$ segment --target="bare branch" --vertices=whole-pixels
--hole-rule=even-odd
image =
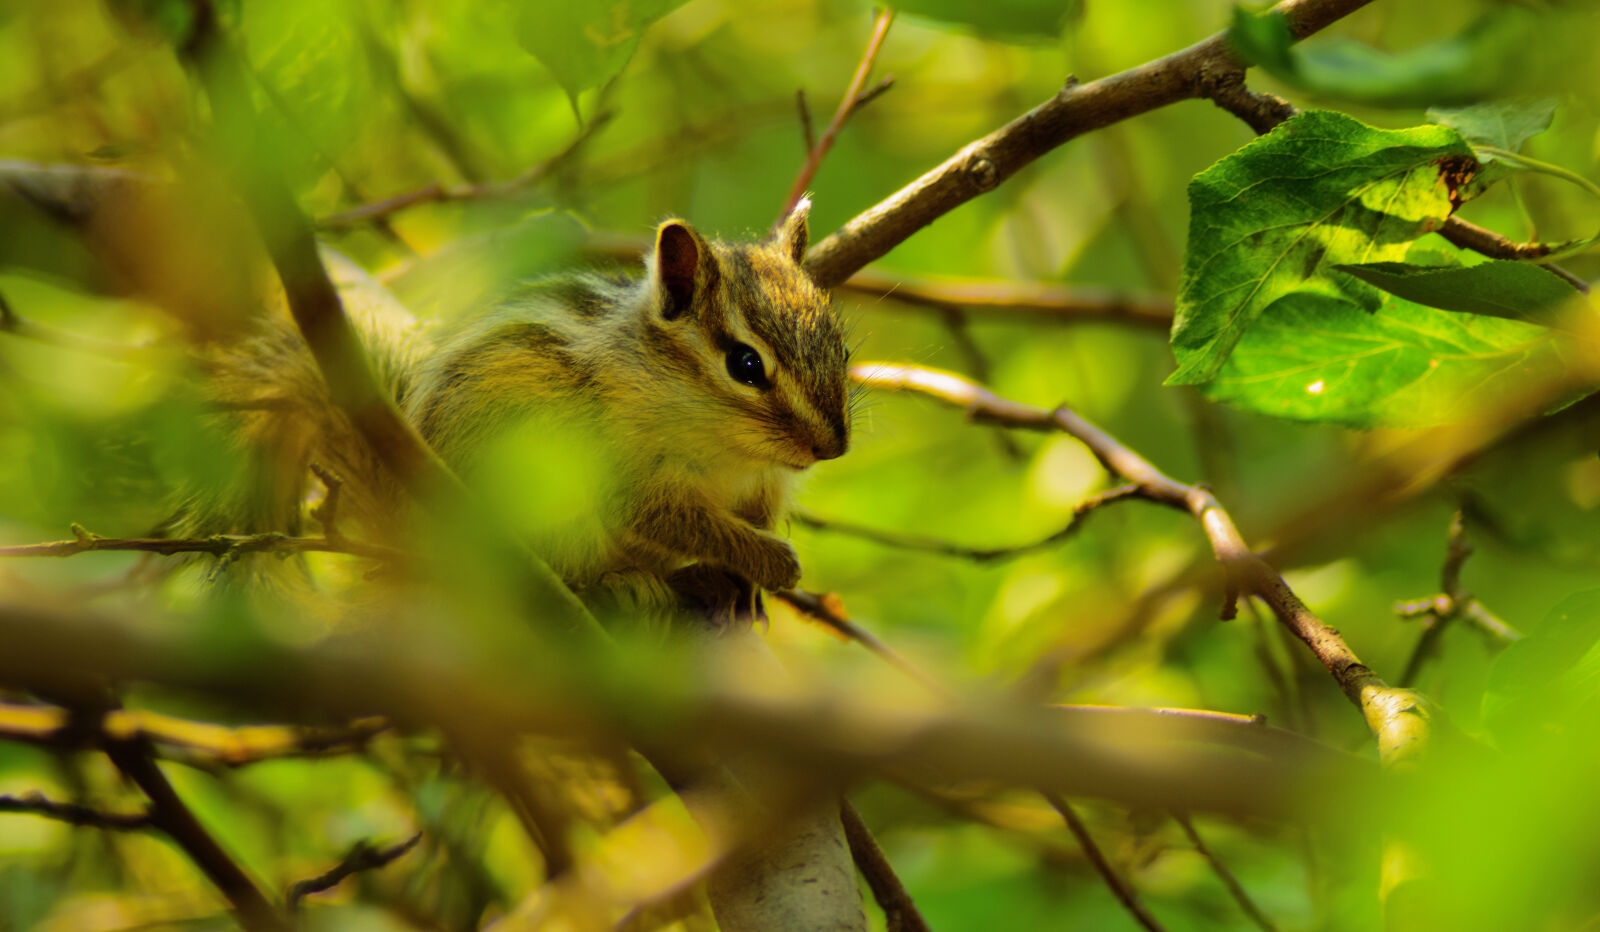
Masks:
[[[929,932],[929,927],[925,921],[860,815],[849,801],[845,800],[841,806],[841,817],[847,841],[857,868],[866,881],[885,917],[886,932]]]
[[[31,814],[78,826],[120,831],[147,829],[153,827],[150,812],[126,813],[108,813],[82,805],[52,801],[36,793],[23,797],[0,795],[0,813],[16,813]]]
[[[1164,928],[1148,911],[1140,901],[1136,892],[1104,856],[1081,819],[1066,800],[1056,794],[1045,792],[1044,797],[1060,814],[1086,857],[1116,898],[1141,926],[1149,932],[1164,932]]]
[[[806,269],[825,287],[833,287],[934,220],[963,203],[994,188],[1040,156],[1082,134],[1176,102],[1204,96],[1238,78],[1245,68],[1228,46],[1225,34],[1218,34],[1191,47],[1133,69],[1086,84],[1071,83],[1058,94],[994,132],[970,144],[898,192],[864,212],[815,246],[806,258]],[[1302,39],[1366,5],[1372,0],[1285,0],[1272,9],[1286,17],[1292,36]]]
[[[1103,505],[1144,496],[1137,485],[1124,485],[1089,497],[1075,506],[1071,519],[1064,527],[1037,541],[1008,547],[990,548],[969,547],[931,538],[905,534],[820,518],[807,512],[797,511],[790,515],[801,524],[821,530],[852,536],[897,548],[920,551],[986,563],[1012,559],[1053,546],[1075,535],[1086,517]]]
[[[1465,618],[1499,647],[1520,639],[1521,635],[1482,606],[1476,598],[1462,590],[1460,580],[1462,568],[1473,550],[1466,537],[1465,511],[1457,509],[1452,518],[1447,536],[1446,556],[1441,569],[1441,592],[1434,597],[1395,605],[1395,611],[1403,619],[1421,619],[1422,632],[1408,658],[1399,682],[1404,686],[1412,686],[1426,661],[1437,651],[1444,629],[1457,618]]]
[[[1426,716],[1414,694],[1388,686],[1359,660],[1340,635],[1311,612],[1270,565],[1249,549],[1229,515],[1204,486],[1186,486],[1166,476],[1136,453],[1065,406],[1049,410],[1005,399],[957,375],[916,366],[888,364],[862,364],[851,368],[852,379],[865,386],[919,392],[964,409],[971,420],[1034,430],[1063,431],[1083,442],[1109,472],[1138,486],[1137,496],[1190,513],[1200,523],[1224,572],[1225,593],[1222,617],[1234,617],[1239,596],[1259,596],[1325,666],[1350,701],[1362,711],[1386,755],[1419,746]]]
[[[1276,927],[1266,915],[1262,912],[1233,874],[1204,842],[1188,816],[1182,813],[1174,813],[1173,818],[1177,821],[1196,850],[1207,862],[1218,876],[1242,910],[1264,932],[1276,932]]]
[[[816,148],[813,120],[804,88],[796,90],[796,103],[803,136],[804,151],[807,156]]]
[[[815,146],[809,148],[806,160],[794,181],[787,199],[774,226],[779,225],[795,208],[805,194],[840,131],[858,107],[887,89],[887,85],[881,85],[863,99],[863,89],[894,16],[893,9],[883,9],[877,15],[872,34],[851,81],[833,117]]]
[[[306,896],[327,891],[355,873],[383,868],[408,852],[422,839],[422,832],[417,832],[408,839],[386,848],[374,848],[364,840],[357,842],[337,865],[321,875],[296,882],[290,889],[287,896],[287,905],[291,912],[298,911],[302,899]]]

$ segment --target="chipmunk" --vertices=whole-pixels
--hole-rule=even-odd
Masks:
[[[469,482],[497,438],[531,424],[559,439],[578,431],[598,445],[608,480],[587,540],[546,541],[535,548],[580,595],[618,574],[662,579],[692,563],[728,571],[769,590],[794,586],[802,572],[792,546],[774,533],[793,477],[817,461],[841,456],[850,444],[844,332],[826,294],[803,272],[809,202],[803,202],[766,242],[745,244],[708,241],[681,219],[659,224],[642,279],[590,273],[559,277],[522,286],[486,313],[426,346],[414,330],[354,310],[352,317],[401,409],[428,442]],[[284,332],[233,351],[216,369],[214,396],[241,410],[244,445],[264,455],[269,504],[254,506],[248,528],[193,524],[189,532],[260,530],[267,520],[294,534],[310,462],[320,462],[343,474],[354,522],[394,513],[399,492],[330,403],[295,334]],[[564,456],[553,447],[539,455]]]

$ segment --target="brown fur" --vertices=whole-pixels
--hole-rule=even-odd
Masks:
[[[826,296],[797,264],[805,249],[806,204],[767,243],[709,243],[681,220],[662,223],[642,280],[582,274],[530,284],[477,320],[429,345],[398,308],[371,297],[382,292],[351,268],[344,268],[347,303],[357,294],[351,314],[397,403],[437,451],[471,482],[487,451],[526,420],[567,425],[594,437],[607,467],[607,493],[589,540],[553,546],[543,555],[580,592],[618,576],[659,581],[693,563],[720,567],[771,589],[795,585],[801,571],[790,544],[773,534],[794,476],[817,459],[842,455],[848,444],[844,335]],[[320,376],[292,330],[275,326],[259,337],[212,357],[212,395],[230,409],[228,431],[254,464],[229,491],[191,502],[185,533],[298,531],[313,461],[344,477],[346,533],[394,537],[403,498],[326,395]],[[757,388],[730,377],[725,356],[736,342],[758,350],[769,384]],[[562,458],[571,452],[557,446],[539,454]]]

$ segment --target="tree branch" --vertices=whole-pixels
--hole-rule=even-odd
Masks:
[[[1043,797],[1061,816],[1087,859],[1126,911],[1130,913],[1138,924],[1149,932],[1164,932],[1164,928],[1141,903],[1136,892],[1121,874],[1113,868],[1091,836],[1085,824],[1066,800],[1057,794],[1045,792]]]
[[[841,817],[852,856],[859,871],[866,881],[885,917],[886,932],[930,932],[929,928],[886,857],[858,812],[846,799],[841,805]]]
[[[788,216],[803,197],[842,128],[856,110],[878,94],[887,89],[888,84],[881,84],[869,95],[863,96],[863,89],[895,14],[892,9],[883,9],[877,14],[872,34],[850,83],[833,117],[816,144],[809,149],[806,160],[794,181],[783,208],[774,226],[780,225]],[[802,114],[808,112],[802,107]]]
[[[1311,612],[1270,565],[1248,548],[1229,515],[1204,486],[1190,486],[1174,481],[1116,439],[1064,406],[1049,410],[1005,399],[959,376],[917,366],[886,364],[862,364],[851,368],[852,377],[858,384],[891,390],[914,390],[964,409],[971,420],[1028,429],[1065,432],[1082,442],[1110,473],[1137,485],[1139,497],[1190,513],[1200,523],[1223,570],[1225,589],[1222,618],[1234,618],[1240,595],[1260,597],[1324,665],[1350,701],[1362,711],[1387,758],[1419,744],[1426,731],[1426,713],[1413,693],[1389,686],[1361,662],[1339,634]]]
[[[36,793],[25,797],[0,794],[0,813],[19,813],[36,815],[77,826],[119,831],[148,829],[152,827],[151,815],[148,811],[135,813],[112,813],[104,812],[82,805],[51,801]]]
[[[895,194],[866,211],[813,247],[804,264],[815,280],[825,287],[835,286],[937,218],[969,200],[991,190],[1043,154],[1080,135],[1178,101],[1206,96],[1215,88],[1236,80],[1245,68],[1229,48],[1224,32],[1188,48],[1142,66],[1086,84],[1069,84],[1061,92],[991,134],[973,142]],[[1292,36],[1302,39],[1366,5],[1372,0],[1285,0],[1272,9],[1286,17]]]
[[[422,832],[417,832],[404,841],[382,849],[372,847],[366,840],[358,841],[338,864],[322,874],[293,884],[287,895],[287,904],[290,912],[298,912],[301,900],[306,896],[327,891],[355,873],[383,868],[408,852],[422,839]]]
[[[1248,917],[1264,932],[1276,932],[1276,927],[1259,908],[1234,875],[1205,843],[1186,814],[1174,813],[1173,818],[1181,827],[1195,849],[1207,862]]]
[[[108,538],[89,532],[77,525],[73,525],[74,539],[32,544],[0,547],[0,557],[67,557],[94,551],[130,551],[172,555],[182,553],[206,553],[223,559],[249,553],[279,553],[290,554],[312,552],[342,553],[387,562],[403,562],[408,555],[393,548],[328,537],[315,538],[295,537],[276,532],[247,535],[215,535],[205,538],[183,539],[151,538]]]

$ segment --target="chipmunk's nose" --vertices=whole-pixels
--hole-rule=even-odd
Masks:
[[[824,460],[837,458],[844,454],[848,448],[848,434],[841,431],[829,431],[824,435],[814,440],[812,447],[813,455],[819,460]]]

